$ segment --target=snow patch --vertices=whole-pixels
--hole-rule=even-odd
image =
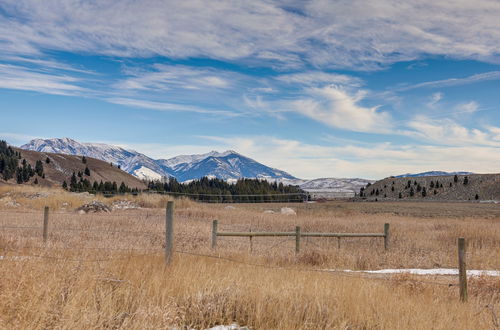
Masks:
[[[458,275],[459,273],[458,269],[437,268],[435,269],[392,269],[370,270],[361,270],[357,271],[351,270],[330,270],[335,271],[355,273],[385,274],[401,274],[424,275]],[[467,270],[467,276],[500,276],[500,271],[496,270]]]
[[[133,172],[133,175],[143,180],[161,180],[163,176],[160,174],[146,167],[142,166],[141,167]]]

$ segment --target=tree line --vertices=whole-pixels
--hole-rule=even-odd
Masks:
[[[233,184],[227,182],[221,179],[204,177],[198,180],[194,180],[187,183],[179,183],[174,177],[165,182],[157,181],[148,181],[148,190],[163,193],[184,194],[189,198],[206,202],[238,202],[242,203],[251,202],[278,202],[282,201],[299,202],[304,201],[306,193],[297,186],[285,185],[283,183],[269,182],[265,180],[243,178],[238,180]]]

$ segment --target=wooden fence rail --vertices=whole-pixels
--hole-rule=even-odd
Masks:
[[[384,233],[331,233],[309,232],[302,232],[300,226],[297,226],[295,231],[291,232],[218,232],[218,220],[213,220],[212,227],[212,249],[217,248],[217,237],[249,237],[250,241],[254,237],[296,237],[296,253],[300,252],[300,237],[335,237],[339,239],[339,245],[341,238],[364,238],[369,237],[374,238],[379,237],[384,239],[384,249],[388,250],[389,228],[390,228],[388,223],[384,224]]]

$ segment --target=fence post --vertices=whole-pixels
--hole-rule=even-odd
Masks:
[[[217,236],[218,224],[218,220],[213,220],[212,227],[212,240],[211,247],[212,249],[216,249],[217,245]]]
[[[48,237],[48,231],[49,213],[49,207],[45,205],[44,210],[43,228],[43,241],[46,242]]]
[[[169,201],[167,202],[166,213],[166,225],[165,230],[166,228],[165,255],[165,261],[168,266],[171,263],[173,250],[173,215],[174,203],[173,201]]]
[[[388,248],[389,233],[389,229],[390,227],[389,223],[385,223],[384,226],[384,249],[387,250]]]
[[[459,274],[459,279],[460,295],[460,299],[462,302],[466,302],[468,298],[467,286],[466,263],[466,258],[465,254],[466,252],[465,243],[465,239],[463,238],[458,238],[458,252]]]
[[[338,249],[340,249],[341,241],[341,237],[338,237],[337,245]]]
[[[250,253],[253,253],[253,237],[251,236],[249,236],[250,248]],[[251,234],[252,230],[250,227],[250,232]]]
[[[296,235],[296,242],[295,251],[297,255],[300,251],[300,247],[301,233],[301,228],[300,226],[296,226],[296,231],[295,229]]]

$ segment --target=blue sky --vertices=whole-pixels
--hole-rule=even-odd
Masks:
[[[0,137],[17,146],[33,138],[70,137],[83,142],[106,142],[134,149],[156,158],[218,150],[233,149],[265,164],[285,170],[300,178],[337,177],[383,178],[390,175],[431,170],[466,170],[483,173],[499,172],[500,156],[500,20],[500,3],[493,1],[452,1],[444,3],[433,1],[379,1],[369,4],[365,1],[240,1],[41,1],[5,0],[0,3]]]

